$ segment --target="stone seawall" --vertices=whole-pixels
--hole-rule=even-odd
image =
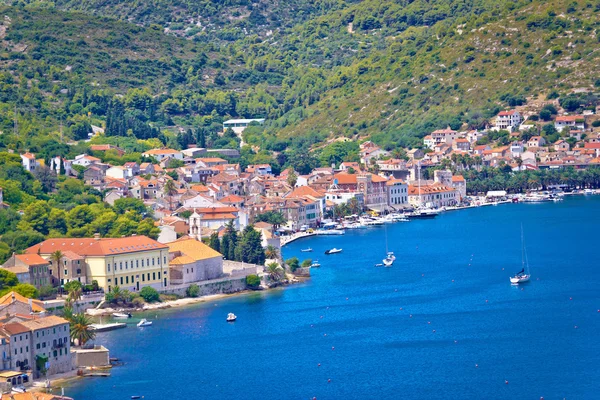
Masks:
[[[187,288],[192,284],[196,284],[200,290],[199,296],[202,296],[218,294],[229,294],[239,292],[246,289],[246,279],[244,275],[243,277],[226,277],[207,281],[177,285],[171,285],[167,288],[161,289],[159,292],[167,294],[176,294],[180,296],[185,296]]]

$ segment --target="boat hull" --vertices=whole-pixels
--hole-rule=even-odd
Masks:
[[[529,281],[530,277],[529,275],[522,275],[524,276],[519,276],[511,277],[510,280],[511,284],[516,284],[523,283]]]

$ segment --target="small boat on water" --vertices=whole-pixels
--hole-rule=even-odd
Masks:
[[[316,260],[311,263],[311,268],[318,268],[322,265]]]
[[[388,252],[386,258],[382,260],[383,265],[387,267],[391,267],[393,264],[396,258],[393,253],[394,252]]]
[[[312,252],[313,250],[312,248],[309,248],[305,249],[301,249],[301,252]]]
[[[342,249],[333,248],[333,249],[326,250],[325,253],[327,255],[334,254],[342,252]]]
[[[150,326],[152,325],[152,321],[148,321],[147,319],[143,319],[138,322],[137,327],[145,327]]]
[[[237,317],[234,313],[228,313],[227,318],[227,322],[232,322],[236,321]]]
[[[111,314],[115,318],[130,318],[132,317],[131,313],[126,313],[116,312]]]
[[[529,272],[529,267],[526,249],[524,244],[523,233],[522,227],[521,230],[522,254],[522,270],[517,273],[513,276],[509,278],[512,285],[517,285],[529,281],[531,276]]]

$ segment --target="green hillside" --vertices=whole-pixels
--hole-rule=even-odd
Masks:
[[[249,2],[242,0],[197,2],[157,0],[150,2],[60,0],[0,8],[5,17],[0,28],[0,131],[0,146],[17,150],[40,147],[40,139],[58,141],[61,120],[66,138],[83,138],[85,123],[105,124],[108,117],[107,136],[127,136],[142,139],[156,138],[173,147],[206,140],[208,145],[237,145],[233,138],[218,139],[221,120],[231,117],[266,117],[265,129],[251,128],[244,141],[263,150],[259,155],[244,154],[284,166],[296,162],[310,145],[320,157],[324,143],[335,137],[370,138],[386,147],[420,145],[420,138],[433,129],[465,123],[479,127],[500,109],[555,92],[565,97],[575,88],[594,89],[599,61],[599,2],[554,0],[548,1],[387,1]],[[576,99],[583,108],[594,105],[597,100],[593,95],[579,95]],[[15,108],[17,112],[19,135],[12,135]],[[192,130],[175,137],[176,127]],[[269,153],[285,151],[274,160]]]

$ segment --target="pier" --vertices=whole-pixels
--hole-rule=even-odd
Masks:
[[[128,327],[126,323],[110,323],[108,324],[91,324],[90,326],[94,331],[99,332],[109,331]]]

